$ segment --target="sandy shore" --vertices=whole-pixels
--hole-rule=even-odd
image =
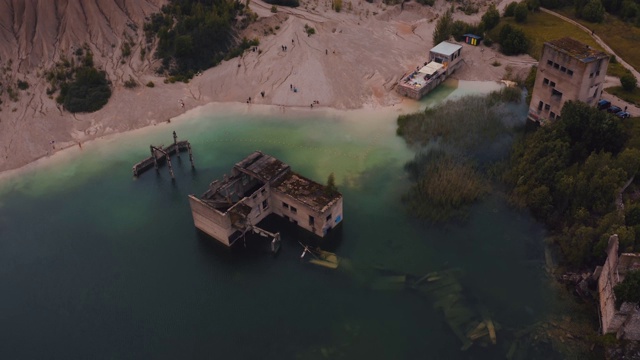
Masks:
[[[279,7],[277,13],[271,13],[271,5],[255,0],[249,6],[261,17],[244,32],[248,38],[259,37],[261,42],[258,51],[245,53],[243,57],[230,60],[197,76],[190,83],[163,84],[164,79],[153,75],[153,63],[121,65],[142,85],[152,80],[156,86],[152,88],[142,86],[129,90],[114,80],[114,92],[108,104],[100,111],[89,114],[70,114],[59,109],[55,102],[44,94],[47,84],[33,69],[24,71],[20,78],[30,79],[31,89],[17,101],[0,104],[0,171],[15,169],[41,158],[46,158],[63,148],[76,147],[90,140],[155,124],[163,123],[196,107],[212,102],[245,104],[250,97],[253,104],[273,105],[288,108],[308,108],[315,101],[320,104],[313,106],[337,109],[378,108],[393,106],[409,101],[398,96],[392,88],[405,72],[424,62],[432,43],[432,35],[438,16],[450,5],[442,0],[430,7],[408,2],[403,8],[365,2],[354,3],[338,14],[330,8],[330,2],[306,1],[297,9]],[[464,64],[454,77],[465,80],[497,81],[503,78],[508,66],[523,77],[535,60],[527,56],[505,57],[493,49],[463,45]],[[456,13],[453,18],[477,22],[485,9],[471,17]],[[122,77],[122,68],[106,68],[111,78]],[[314,27],[316,34],[309,36],[305,33],[304,26]]]

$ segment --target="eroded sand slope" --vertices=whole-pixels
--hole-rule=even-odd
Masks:
[[[0,0],[0,82],[15,89],[18,80],[27,81],[31,87],[18,93],[18,101],[11,101],[5,92],[0,98],[0,171],[15,168],[70,145],[81,151],[78,143],[102,136],[165,121],[191,108],[211,102],[245,102],[251,96],[253,103],[307,107],[317,99],[321,107],[348,108],[387,106],[406,101],[396,95],[392,88],[402,75],[425,61],[432,44],[432,33],[439,15],[451,4],[440,0],[432,7],[411,3],[393,6],[363,1],[344,2],[340,14],[331,9],[331,1],[303,0],[299,8],[278,7],[277,13],[271,13],[271,6],[259,0],[251,0],[250,7],[260,18],[239,36],[260,37],[259,51],[246,53],[242,58],[233,59],[205,72],[188,83],[165,84],[154,72],[157,62],[148,52],[143,58],[140,53],[144,40],[142,28],[146,16],[159,10],[163,0]],[[102,110],[89,114],[70,114],[62,110],[46,92],[47,84],[43,75],[63,53],[69,57],[71,52],[86,43],[93,50],[96,67],[106,70],[113,85],[113,96]],[[500,80],[507,64],[517,71],[525,71],[535,61],[527,56],[506,58],[489,49],[464,45],[465,64],[455,76],[467,80]],[[131,56],[123,60],[121,47],[124,40],[134,43]],[[455,12],[454,19],[478,21],[485,8],[472,18]],[[132,89],[124,89],[123,82],[131,77],[142,85]],[[315,34],[307,36],[305,25],[315,28]],[[150,81],[155,83],[154,89],[143,86]],[[497,58],[502,66],[490,66]]]

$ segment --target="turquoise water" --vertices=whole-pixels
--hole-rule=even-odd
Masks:
[[[30,169],[4,178],[0,190],[0,326],[0,358],[126,358],[315,359],[503,359],[508,345],[500,337],[510,329],[525,327],[545,317],[554,305],[541,267],[544,230],[527,215],[510,209],[500,196],[492,196],[472,208],[468,221],[436,227],[408,217],[399,199],[409,184],[402,167],[414,154],[395,133],[397,110],[340,112],[283,110],[250,108],[243,105],[207,105],[177,121],[85,144]],[[257,149],[288,162],[297,171],[322,183],[332,171],[344,196],[344,221],[331,240],[330,248],[345,260],[339,270],[330,270],[299,262],[301,249],[296,240],[306,235],[284,224],[282,251],[276,256],[239,249],[230,252],[194,230],[186,194],[203,192],[209,182],[229,171],[233,164]],[[380,275],[376,267],[418,275],[443,269],[460,268],[464,274],[461,281],[470,299],[486,308],[500,327],[497,346],[460,351],[461,344],[431,301],[408,290],[378,291],[370,286]],[[184,154],[181,162],[174,158],[176,181],[172,183],[166,168],[131,179],[131,165],[147,156],[148,144],[169,144],[172,130],[192,142],[197,171],[192,171]],[[414,108],[427,106],[479,89],[479,84],[461,83],[458,88],[444,86]],[[276,219],[270,225],[282,226]]]

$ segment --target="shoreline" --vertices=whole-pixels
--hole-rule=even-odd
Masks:
[[[181,114],[164,121],[151,124],[133,129],[110,133],[81,142],[82,148],[75,143],[62,147],[57,147],[54,152],[37,158],[21,167],[10,169],[0,172],[0,185],[5,185],[21,175],[47,167],[63,163],[76,157],[83,156],[82,151],[95,149],[95,147],[104,146],[108,142],[125,137],[132,137],[148,135],[158,127],[168,127],[188,121],[198,121],[208,113],[213,117],[234,116],[252,116],[259,117],[282,116],[295,121],[299,117],[306,118],[316,116],[341,119],[347,119],[351,116],[372,114],[377,116],[406,113],[419,110],[420,103],[407,99],[407,101],[402,101],[400,105],[363,107],[358,109],[339,109],[328,107],[317,107],[311,108],[285,105],[285,111],[281,110],[284,105],[251,104],[236,102],[212,102],[194,107]]]
[[[200,107],[212,103],[222,103],[232,107],[243,105],[251,98],[250,107],[266,105],[289,112],[305,109],[309,111],[344,111],[404,106],[407,100],[395,93],[394,86],[402,74],[425,61],[425,49],[432,47],[431,38],[438,14],[448,8],[448,3],[439,0],[433,8],[414,3],[390,6],[361,2],[352,10],[338,13],[328,8],[282,8],[275,14],[270,11],[272,6],[257,0],[250,5],[260,18],[242,33],[248,38],[260,37],[260,50],[246,53],[203,72],[188,83],[164,84],[165,79],[152,72],[157,60],[139,60],[136,52],[130,63],[106,69],[113,82],[113,94],[105,107],[94,113],[70,114],[59,108],[54,99],[43,96],[48,84],[33,72],[16,72],[15,76],[28,80],[32,85],[17,102],[6,102],[1,105],[0,140],[0,179],[34,162],[53,157],[63,149],[83,146],[90,141],[172,121]],[[465,63],[451,78],[472,81],[498,81],[504,78],[507,68],[515,75],[525,75],[531,65],[538,62],[527,56],[506,57],[490,47],[463,44]],[[141,86],[127,90],[119,81],[123,71],[131,74]],[[100,49],[92,49],[97,63],[105,65]],[[316,33],[309,37],[304,30],[306,23],[316,28]],[[459,14],[455,17],[470,21],[475,18]],[[281,50],[285,42],[292,47],[286,51]],[[497,59],[503,65],[498,67],[492,65]],[[153,80],[154,88],[143,86]],[[274,27],[279,28],[277,32],[267,32]],[[294,85],[299,91],[292,91]]]
[[[301,106],[289,105],[261,104],[250,104],[239,102],[218,102],[214,101],[189,108],[182,113],[163,121],[155,122],[132,129],[117,131],[87,139],[82,141],[65,144],[66,146],[57,146],[54,152],[39,157],[17,168],[0,171],[0,185],[26,173],[67,161],[77,156],[82,156],[82,151],[89,150],[106,142],[121,138],[148,134],[158,127],[167,127],[187,121],[197,121],[208,114],[213,117],[234,116],[247,116],[266,117],[275,116],[289,118],[294,121],[296,117],[306,118],[316,116],[339,119],[348,119],[352,117],[369,115],[374,116],[395,116],[420,111],[426,106],[423,102],[405,98],[400,98],[399,103],[390,105],[365,104],[361,107],[356,109],[343,109],[327,106],[317,106],[313,108]],[[470,89],[484,91],[489,87],[501,87],[500,83],[496,81],[481,81],[449,79],[448,84],[455,83],[454,92],[460,90],[464,92],[461,96],[465,96]],[[461,89],[457,86],[460,81],[477,85],[469,88],[465,87]],[[362,120],[363,126],[367,120]]]

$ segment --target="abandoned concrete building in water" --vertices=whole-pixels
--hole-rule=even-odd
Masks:
[[[256,151],[234,166],[230,176],[225,175],[222,181],[216,180],[211,183],[208,190],[200,197],[188,195],[195,226],[224,245],[231,246],[250,232],[267,237],[271,239],[271,251],[275,252],[279,249],[280,233],[272,233],[258,227],[257,224],[270,214],[275,214],[286,219],[322,238],[341,222],[343,217],[343,199],[341,194],[336,190],[315,182],[292,171],[290,166],[271,156]]]

